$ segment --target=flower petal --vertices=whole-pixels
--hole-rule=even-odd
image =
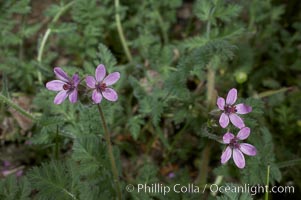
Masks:
[[[221,97],[218,97],[217,102],[217,106],[218,106],[220,110],[224,110],[225,103],[225,99]]]
[[[115,90],[114,90],[110,88],[106,88],[105,91],[102,92],[102,94],[104,97],[105,98],[110,101],[117,101],[118,97],[118,96]]]
[[[87,76],[86,79],[86,85],[90,88],[94,89],[96,84],[96,81],[94,77],[92,76]]]
[[[229,133],[224,134],[223,138],[223,142],[226,144],[229,144],[231,140],[235,137],[233,134],[228,132]]]
[[[64,71],[59,67],[55,67],[54,70],[54,72],[57,77],[58,78],[63,81],[68,82],[69,82],[70,78],[69,80],[69,76],[64,72],[66,71]]]
[[[224,128],[227,127],[229,123],[229,119],[228,115],[227,115],[224,113],[222,113],[219,120],[219,123],[223,129]]]
[[[232,149],[228,146],[224,151],[222,154],[221,159],[221,163],[223,164],[227,162],[231,157],[232,153]]]
[[[69,95],[69,100],[71,103],[75,103],[77,101],[78,93],[77,89],[74,89]]]
[[[106,74],[106,70],[104,65],[102,64],[100,64],[96,69],[95,73],[95,77],[97,82],[101,82],[104,78]]]
[[[226,102],[228,105],[232,105],[236,102],[237,98],[237,90],[234,88],[232,88],[228,93],[226,100]]]
[[[54,100],[54,104],[61,104],[67,97],[68,96],[67,91],[63,90],[59,92],[56,96]]]
[[[245,127],[245,125],[242,119],[236,114],[230,114],[229,118],[233,125],[237,126],[236,127],[241,129],[241,128]]]
[[[234,162],[238,168],[244,168],[245,166],[245,159],[243,154],[239,149],[235,149],[234,147],[233,152],[233,158]]]
[[[242,104],[237,104],[235,107],[237,111],[236,112],[236,113],[241,114],[246,114],[252,111],[252,107],[250,106],[244,105],[246,104],[240,103]]]
[[[95,89],[92,94],[92,98],[93,102],[97,104],[101,102],[102,98],[102,96],[100,92],[99,92]]]
[[[72,79],[75,87],[77,87],[80,82],[80,79],[77,73],[73,75]]]
[[[241,143],[240,146],[240,150],[245,154],[250,156],[254,156],[258,153],[257,152],[256,148],[252,145],[247,143]]]
[[[107,85],[105,86],[109,86],[115,83],[119,80],[120,76],[120,73],[118,72],[114,72],[110,74],[102,81]]]
[[[249,137],[250,133],[250,131],[251,131],[249,127],[245,127],[243,128],[238,132],[237,137],[239,140],[244,140]]]
[[[48,90],[55,91],[59,91],[63,90],[63,86],[65,83],[65,82],[58,80],[54,80],[46,83],[46,87]]]

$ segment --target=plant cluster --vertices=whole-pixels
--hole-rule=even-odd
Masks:
[[[40,1],[21,0],[17,1],[4,1],[0,3],[0,89],[0,119],[1,159],[4,165],[0,167],[3,177],[0,181],[0,199],[57,199],[61,200],[136,199],[217,199],[221,200],[252,199],[297,198],[301,187],[300,153],[301,101],[301,53],[300,49],[301,27],[297,0],[282,5],[281,1],[257,0],[246,1],[226,0],[152,0],[136,1],[82,0]],[[295,187],[295,194],[281,194],[263,193],[253,196],[249,193],[213,193],[206,187],[209,183],[221,186],[262,185],[268,186],[291,185]],[[186,185],[191,183],[203,189],[204,193],[177,193],[127,192],[126,185],[151,184],[157,183],[172,187],[176,184]],[[225,99],[216,94],[229,93]]]

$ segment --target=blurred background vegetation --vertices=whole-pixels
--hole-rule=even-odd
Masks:
[[[65,164],[57,164],[63,168],[68,166],[70,154],[74,160],[90,161],[78,152],[82,143],[89,144],[94,140],[79,138],[83,135],[96,135],[102,132],[97,113],[89,104],[88,96],[83,95],[80,104],[73,106],[68,103],[58,106],[52,104],[54,93],[45,90],[45,83],[53,78],[53,67],[58,66],[62,67],[69,73],[77,72],[81,75],[94,74],[95,67],[100,63],[105,63],[109,72],[120,71],[123,77],[117,87],[119,95],[119,102],[113,105],[103,101],[108,123],[113,134],[114,145],[118,146],[123,180],[127,182],[155,182],[160,180],[166,183],[188,182],[194,180],[201,185],[207,182],[214,182],[218,176],[223,175],[225,182],[242,183],[265,183],[260,177],[266,177],[266,164],[272,164],[271,185],[295,185],[295,194],[274,194],[270,199],[296,199],[300,196],[301,180],[301,37],[301,5],[299,0],[212,0],[166,0],[162,1],[150,0],[139,1],[135,0],[120,1],[100,0],[76,0],[72,1],[46,0],[1,0],[0,5],[0,87],[1,91],[0,118],[0,153],[2,177],[1,185],[9,185],[12,176],[22,177],[30,170],[28,177],[31,182],[37,169],[30,171],[33,166],[55,159],[67,160]],[[240,98],[248,98],[247,102],[255,108],[253,114],[246,122],[257,134],[250,140],[264,153],[257,159],[250,160],[250,167],[244,171],[240,172],[230,164],[220,167],[221,145],[211,140],[222,135],[221,130],[216,137],[217,124],[216,115],[209,114],[213,110],[206,98],[209,65],[215,72],[214,95],[225,96],[227,91],[234,87],[238,88]],[[28,111],[28,115],[17,112],[4,98]],[[39,186],[28,187],[26,195],[36,196],[34,189],[38,190]],[[1,193],[3,199],[8,198],[7,193],[18,189],[7,186],[8,190]],[[133,198],[146,199],[151,197],[132,194]],[[263,162],[262,166],[256,168],[256,162]],[[124,43],[121,35],[120,28],[124,31]],[[205,198],[215,198],[208,192]],[[181,198],[193,199],[198,197],[186,196]],[[86,168],[84,174],[93,169]],[[116,15],[120,18],[120,27]],[[170,199],[179,198],[171,195]],[[164,199],[156,196],[152,198]],[[210,144],[210,150],[206,149]]]

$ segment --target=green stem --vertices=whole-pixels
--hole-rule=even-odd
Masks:
[[[57,125],[56,135],[55,142],[55,157],[58,161],[59,157],[59,126]]]
[[[207,66],[208,71],[207,74],[207,100],[208,106],[209,112],[214,104],[215,104],[214,99],[215,78],[215,71],[210,62]],[[200,185],[205,185],[205,184],[207,180],[209,164],[210,157],[211,151],[210,152],[211,146],[211,141],[208,141],[202,153],[202,160],[200,169],[200,173],[203,173],[199,175],[200,181]],[[211,17],[215,10],[214,6],[210,12],[208,18],[206,29],[206,36],[208,41],[210,40],[211,24]]]
[[[254,8],[254,3],[251,3],[251,5],[249,11],[250,15],[249,13],[250,18],[248,26],[248,30],[252,32],[252,31],[254,24],[255,17]]]
[[[222,182],[223,178],[223,176],[217,176],[214,183],[212,183],[219,186]],[[217,192],[215,191],[211,191],[211,195],[215,197],[217,194]]]
[[[207,81],[207,100],[209,108],[210,110],[215,103],[214,98],[215,94],[214,96],[215,80],[215,71],[210,64],[208,64]]]
[[[115,0],[115,17],[118,33],[124,50],[126,55],[129,62],[132,62],[132,56],[128,47],[124,34],[123,29],[121,23],[119,12],[119,9],[120,5],[119,0]]]
[[[266,184],[265,199],[266,200],[268,200],[268,198],[269,190],[268,192],[269,186],[269,181],[270,169],[270,165],[267,166],[267,171]]]
[[[72,199],[77,200],[76,196],[70,192],[65,189],[63,189],[64,192],[72,198]]]
[[[254,98],[263,98],[271,96],[276,94],[283,93],[287,91],[292,89],[292,87],[285,87],[280,89],[274,90],[270,90],[260,93],[256,95],[253,95]]]
[[[291,160],[278,163],[277,164],[279,168],[290,167],[296,165],[300,165],[301,163],[301,159],[299,158],[300,159]]]
[[[159,11],[157,9],[156,12],[158,20],[159,26],[161,30],[163,38],[164,44],[167,44],[168,42],[168,37],[166,29],[164,25],[162,17]]]
[[[52,29],[48,28],[44,35],[42,39],[41,44],[38,50],[37,62],[38,61],[40,64],[42,61],[42,57],[45,45],[48,38],[51,32],[51,30]],[[42,83],[42,75],[40,71],[36,72],[38,73],[38,79],[39,83],[43,84]]]
[[[56,23],[62,14],[70,8],[75,2],[76,1],[72,1],[62,7],[60,10],[55,16],[52,21],[52,24]]]
[[[215,72],[210,65],[210,62],[207,66],[208,70],[207,77],[208,84],[207,82],[207,100],[209,107],[209,111],[214,102],[212,104],[212,98],[214,95],[213,96],[214,88]],[[205,36],[206,34],[207,42],[211,41],[210,40],[211,26],[211,19],[213,12],[214,14],[215,8],[216,7],[211,8],[211,9],[209,13],[208,20],[206,26],[206,31]],[[201,87],[203,83],[202,81],[198,84],[197,89]],[[196,94],[198,91],[199,90],[196,90]]]
[[[212,15],[215,11],[215,7],[213,7],[212,9],[211,7],[209,14],[207,23],[206,28],[206,36],[209,42],[211,30],[211,19]]]
[[[118,199],[121,200],[122,198],[120,187],[118,171],[116,165],[114,156],[111,142],[110,135],[110,134],[107,127],[104,115],[102,110],[99,103],[98,105],[97,103],[98,109],[100,116],[104,131],[105,135],[105,138],[107,145],[109,157],[111,164],[111,168],[113,175],[114,181],[116,185],[117,195],[118,195]]]
[[[210,153],[211,145],[208,141],[205,147],[202,152],[202,157],[200,169],[200,173],[198,177],[199,177],[199,184],[202,188],[204,186],[207,181],[209,165],[210,155],[211,151]]]
[[[52,30],[50,29],[52,28],[48,28],[44,35],[42,39],[41,44],[39,48],[38,53],[37,61],[40,63],[42,60],[43,51],[47,40]]]
[[[37,60],[40,64],[42,62],[43,50],[44,52],[45,45],[52,31],[52,28],[48,28],[43,36],[41,43],[41,44],[38,50]],[[61,15],[73,5],[74,1],[71,1],[60,9],[60,11],[56,14],[51,22],[51,24],[53,24],[57,22]],[[42,82],[42,76],[40,71],[38,71],[38,80],[41,84]]]
[[[36,120],[34,116],[28,112],[12,101],[6,97],[4,95],[0,94],[0,101],[1,101],[14,109],[24,116],[34,121]]]
[[[207,66],[208,70],[207,75],[207,100],[209,107],[209,111],[211,108],[215,103],[213,97],[214,99],[214,95],[215,79],[215,71],[211,65],[210,62]],[[215,7],[213,7],[209,13],[209,17],[206,28],[206,36],[208,41],[210,40],[211,24],[211,17],[215,10]]]

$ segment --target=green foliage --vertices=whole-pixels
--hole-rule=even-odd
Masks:
[[[137,139],[139,135],[141,129],[141,125],[145,124],[144,123],[142,117],[138,115],[139,116],[135,116],[129,119],[128,124],[130,132],[134,139]]]
[[[97,55],[99,59],[98,59],[97,63],[102,63],[109,69],[116,65],[117,64],[117,60],[116,59],[109,49],[103,44],[99,44],[98,49],[98,53]]]
[[[139,171],[139,176],[138,174],[139,180],[138,178],[137,183],[156,183],[158,180],[156,176],[158,172],[158,171],[157,167],[149,163],[149,164],[144,165]]]
[[[25,95],[34,101],[24,109],[37,118],[32,128],[15,130],[14,125],[22,125],[23,119],[6,109],[14,103],[0,105],[1,120],[0,127],[4,148],[10,150],[10,146],[23,147],[24,140],[29,140],[30,157],[12,164],[25,166],[25,175],[19,178],[7,177],[0,181],[0,199],[92,199],[116,199],[116,187],[113,178],[104,129],[96,106],[91,99],[92,91],[85,86],[85,76],[94,75],[96,66],[104,63],[108,74],[117,71],[121,74],[120,80],[112,86],[118,93],[118,101],[110,102],[103,98],[101,104],[112,142],[124,199],[199,199],[201,194],[176,193],[172,192],[166,195],[149,193],[123,192],[126,184],[159,183],[167,185],[194,183],[199,186],[212,183],[217,176],[223,176],[221,185],[234,187],[243,184],[266,184],[267,167],[270,166],[269,185],[283,185],[290,183],[301,188],[299,137],[300,129],[300,105],[301,23],[296,0],[281,5],[280,2],[256,0],[247,1],[203,0],[192,1],[172,0],[159,1],[151,0],[138,1],[134,0],[120,1],[117,9],[114,1],[98,0],[51,1],[46,5],[38,1],[21,0],[17,1],[4,1],[0,3],[0,58],[1,94],[8,98]],[[219,124],[220,113],[215,106],[216,96],[225,96],[229,88],[238,88],[238,102],[252,106],[252,113],[241,116],[252,132],[246,142],[256,146],[258,152],[256,156],[245,156],[246,166],[243,170],[237,169],[232,159],[225,165],[220,165],[220,156],[223,149],[222,136],[227,130],[237,134],[238,130],[232,125],[223,130]],[[55,79],[53,72],[54,66],[60,66],[69,74],[78,73],[81,78],[78,103],[72,104],[67,100],[59,106],[52,103],[56,93],[45,89],[46,82]],[[206,190],[205,199],[227,200],[261,198],[250,194],[232,192],[220,194],[213,194]],[[5,141],[5,137],[13,132],[21,137],[17,144]],[[121,37],[116,25],[116,14],[120,15],[121,25],[125,38]],[[124,42],[129,48],[133,59],[129,64],[123,49]],[[38,52],[43,54],[43,60],[38,59]],[[210,93],[213,102],[208,102]]]
[[[59,134],[60,128],[64,123],[64,119],[60,117],[49,117],[45,118],[41,118],[39,121],[39,126],[40,132],[34,136],[31,140],[32,143],[35,144],[47,144],[51,143],[55,140],[56,134]]]
[[[64,163],[57,161],[52,161],[49,163],[45,163],[40,167],[35,167],[28,173],[28,177],[32,185],[32,188],[38,190],[37,197],[39,199],[60,199],[64,200],[71,199],[76,199],[77,194],[76,191],[76,187],[79,187],[76,184],[76,178],[74,178],[72,172],[72,168],[70,167],[71,163],[70,162]]]
[[[31,186],[27,179],[28,178],[22,178],[21,180],[17,180],[16,177],[12,176],[9,176],[9,177],[5,179],[0,181],[1,190],[0,194],[0,198],[4,200],[28,200],[30,199],[29,196],[31,192]]]
[[[103,39],[107,32],[111,28],[107,26],[105,22],[108,21],[112,21],[113,19],[112,12],[113,14],[113,7],[109,0],[103,1],[99,3],[95,0],[76,0],[72,10],[72,17],[74,21],[77,25],[77,31],[72,33],[69,40],[66,41],[67,48],[74,49],[80,49],[83,51],[77,56],[81,56],[84,61],[86,57],[87,58],[96,58],[97,46],[99,42]]]
[[[274,149],[271,134],[268,129],[264,128],[261,128],[259,134],[257,132],[257,137],[252,137],[250,138],[253,144],[257,144],[256,145],[258,151],[258,155],[255,157],[250,159],[249,166],[241,173],[243,174],[242,179],[245,183],[254,184],[260,184],[264,185],[266,181],[267,166],[270,165],[270,182],[272,185],[275,184],[275,181],[280,182],[281,180],[281,173],[278,167],[275,162]]]
[[[106,154],[106,150],[105,145],[100,142],[99,136],[91,135],[89,136],[85,136],[76,139],[73,146],[73,150],[72,159],[76,161],[80,162],[81,166],[80,170],[82,175],[83,174],[94,174],[99,170],[103,169],[104,165],[108,165],[109,160],[107,160]]]
[[[32,46],[25,49],[25,43],[34,36],[41,26],[40,24],[36,24],[32,25],[23,20],[18,20],[17,17],[13,18],[12,16],[17,16],[20,18],[26,18],[31,10],[30,4],[30,0],[23,0],[21,1],[6,1],[1,3],[0,6],[1,13],[0,16],[0,28],[1,26],[0,35],[0,61],[1,59],[0,67],[0,71],[5,71],[11,81],[9,87],[12,88],[18,88],[23,91],[32,92],[34,88],[29,87],[33,85],[33,81],[36,77],[36,64],[34,60],[29,59],[26,57],[27,53],[32,53],[34,49]]]
[[[196,36],[186,39],[186,40],[183,45],[184,48],[193,49],[204,46],[208,41],[208,39],[202,35],[198,36]]]
[[[134,0],[124,2],[125,6],[127,9],[128,18],[124,21],[123,25],[127,32],[127,38],[133,42],[133,48],[137,49],[143,60],[148,58],[152,52],[156,52],[151,49],[162,41],[166,45],[169,41],[170,30],[172,29],[172,24],[176,22],[176,12],[178,7],[182,5],[182,0],[162,1],[147,0],[140,3],[138,3]],[[142,60],[138,57],[134,59]],[[168,12],[165,11],[168,10]]]
[[[240,13],[242,8],[240,5],[236,4],[231,4],[226,2],[222,0],[217,0],[213,1],[209,0],[198,0],[195,7],[195,13],[198,18],[202,21],[208,21],[213,24],[217,24],[217,20],[221,20],[225,22],[231,22],[232,19],[239,16]]]
[[[68,127],[68,129],[71,135],[73,135],[73,137],[80,137],[84,135],[89,135],[93,134],[98,135],[103,133],[101,124],[100,123],[100,118],[96,108],[96,105],[89,106],[85,105],[79,105],[78,108],[78,112],[85,112],[85,115],[78,115],[78,116],[72,125]],[[73,126],[78,123],[82,121],[86,123],[80,123],[80,126]]]

